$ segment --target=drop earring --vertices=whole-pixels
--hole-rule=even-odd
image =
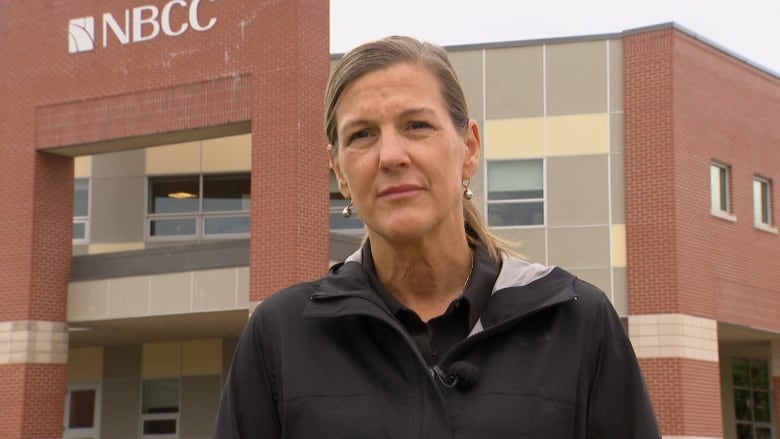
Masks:
[[[462,186],[464,187],[463,195],[464,199],[469,200],[473,198],[474,194],[472,190],[470,188],[470,179],[462,182]]]
[[[344,218],[350,218],[352,215],[352,207],[353,203],[352,200],[349,200],[348,205],[343,209],[341,213]]]

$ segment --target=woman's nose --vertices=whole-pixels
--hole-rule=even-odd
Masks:
[[[400,166],[405,166],[409,164],[409,157],[407,151],[407,142],[405,138],[396,131],[392,130],[383,132],[379,140],[379,161],[381,166],[386,169],[391,169]]]

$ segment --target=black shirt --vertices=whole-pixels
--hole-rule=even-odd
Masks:
[[[492,260],[483,245],[474,246],[474,265],[462,295],[450,303],[444,314],[431,319],[426,323],[412,310],[404,305],[378,281],[368,240],[362,249],[363,265],[371,275],[372,286],[392,314],[403,326],[415,342],[422,355],[430,366],[438,364],[440,357],[453,345],[466,338],[484,311],[499,273],[500,265]]]

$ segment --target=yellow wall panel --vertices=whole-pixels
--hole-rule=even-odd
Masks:
[[[89,347],[87,348],[74,348],[69,350],[68,355],[67,376],[68,382],[93,381],[101,381],[103,373],[103,347]]]
[[[626,267],[626,239],[625,224],[616,224],[611,226],[610,234],[611,232],[611,265],[614,267]]]
[[[247,171],[251,170],[251,134],[244,134],[240,135],[204,140],[202,143],[202,170],[204,173],[213,172],[224,172]]]
[[[485,121],[484,155],[487,160],[499,159],[535,158],[544,156],[544,118],[513,118],[511,119],[497,119]]]
[[[145,244],[142,242],[117,242],[115,243],[95,243],[88,246],[87,254],[95,254],[119,252],[125,251],[140,250],[145,249]]]
[[[74,158],[74,178],[86,178],[91,176],[91,172],[92,156],[82,156]]]
[[[563,156],[608,153],[609,147],[609,118],[607,113],[572,115],[547,117],[547,156]]]
[[[182,349],[181,342],[161,342],[157,343],[148,343],[143,345],[142,360],[142,378],[152,378],[175,377],[181,375],[181,365]]]
[[[222,343],[221,339],[209,339],[205,340],[200,340],[186,341],[182,342],[182,376],[209,375],[217,375],[221,373],[222,369],[221,358],[222,360]]]
[[[182,143],[149,148],[146,149],[146,175],[152,175],[181,174],[196,174],[200,173],[201,163],[200,141]]]

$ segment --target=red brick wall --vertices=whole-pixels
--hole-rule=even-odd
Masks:
[[[652,359],[639,359],[650,392],[663,435],[707,437],[723,437],[719,368],[718,363],[678,358],[656,358]]]
[[[624,80],[625,190],[627,278],[629,314],[677,312],[678,256],[675,247],[678,231],[675,227],[676,217],[673,194],[679,189],[674,180],[674,140],[673,125],[672,30],[668,30],[628,36],[624,39]]]
[[[47,364],[14,364],[12,365],[0,365],[0,374],[3,378],[0,383],[0,438],[38,439],[61,438],[62,434],[66,383],[66,366]]]
[[[217,18],[214,28],[205,32],[188,31],[179,37],[158,36],[155,40],[122,45],[111,39],[108,47],[77,54],[68,54],[68,23],[71,18],[96,16],[97,46],[102,46],[100,16],[107,11],[123,22],[124,9],[150,4],[162,7],[166,2],[156,0],[101,2],[82,0],[57,3],[8,0],[0,3],[0,142],[0,242],[4,243],[0,258],[0,321],[33,320],[64,321],[71,252],[72,159],[43,152],[80,143],[114,141],[99,147],[101,152],[121,144],[122,138],[217,126],[243,119],[250,121],[252,136],[252,224],[250,286],[252,300],[258,300],[288,284],[321,275],[328,266],[328,173],[322,122],[323,93],[329,66],[329,4],[320,0],[274,2],[201,0],[200,21]],[[0,396],[0,437],[19,437],[20,412],[27,423],[32,409],[46,411],[35,415],[41,429],[61,434],[64,380],[46,384],[31,373],[22,378],[12,373],[0,375],[0,388],[23,385],[21,390]],[[186,20],[186,11],[176,6],[173,10],[177,26]],[[39,403],[50,398],[56,405]]]
[[[780,182],[780,123],[780,80],[678,30],[667,28],[624,37],[625,164],[627,265],[629,315],[680,313],[780,331],[780,236],[754,228],[752,182],[755,174]],[[672,435],[722,436],[718,364],[677,358],[641,359],[663,432]],[[710,163],[713,159],[731,165],[731,197],[736,223],[710,215]],[[773,202],[780,202],[775,192]]]
[[[679,31],[665,28],[659,31],[627,36],[624,44],[626,209],[629,309],[631,314],[677,312],[780,330],[780,236],[756,229],[753,225],[752,177],[757,174],[775,181],[774,204],[780,202],[776,193],[780,176],[780,123],[780,79],[732,57]],[[731,165],[731,196],[736,224],[710,215],[709,164],[714,159]]]

